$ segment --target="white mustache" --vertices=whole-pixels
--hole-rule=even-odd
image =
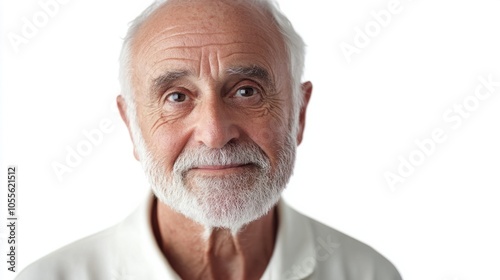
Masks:
[[[200,166],[215,166],[238,165],[253,164],[262,169],[270,169],[270,162],[266,154],[254,143],[228,143],[222,148],[218,149],[214,149],[203,146],[194,149],[184,150],[179,156],[174,164],[173,171],[178,174]]]

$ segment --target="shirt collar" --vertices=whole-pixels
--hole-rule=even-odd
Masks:
[[[298,213],[287,205],[285,201],[281,199],[277,206],[279,221],[278,231],[275,246],[271,260],[262,278],[263,280],[280,279],[294,280],[297,279],[303,279],[312,274],[316,266],[316,250],[314,246],[314,236],[308,220],[306,217]]]
[[[167,261],[156,242],[151,223],[151,215],[155,199],[153,194],[149,194],[146,201],[128,218],[128,222],[122,223],[115,228],[119,232],[127,234],[117,234],[116,243],[121,245],[125,244],[123,251],[116,257],[117,263],[115,267],[120,267],[121,271],[117,272],[121,277],[115,277],[119,279],[134,275],[150,275],[149,279],[181,279]],[[263,280],[280,279],[294,280],[303,279],[312,274],[316,266],[316,250],[314,246],[314,236],[308,219],[290,208],[282,198],[277,205],[279,221],[276,242],[271,259],[261,279]],[[147,265],[142,265],[145,259],[147,260]]]
[[[115,237],[115,248],[119,248],[114,267],[119,268],[118,275],[112,279],[149,279],[153,280],[160,279],[169,279],[182,280],[171,267],[161,251],[156,241],[151,224],[151,216],[155,200],[153,193],[148,193],[146,201],[139,206],[124,222],[115,227],[116,232]]]

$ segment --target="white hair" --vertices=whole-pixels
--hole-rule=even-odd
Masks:
[[[270,13],[278,29],[282,35],[285,45],[285,50],[288,57],[288,63],[291,79],[292,96],[293,108],[292,112],[293,118],[290,123],[292,135],[297,135],[298,129],[298,116],[299,108],[303,105],[304,99],[301,88],[301,81],[303,73],[305,57],[305,44],[303,40],[293,27],[291,23],[288,19],[281,11],[278,4],[275,0],[246,0],[245,3],[255,4],[264,12]],[[124,40],[120,56],[120,62],[119,77],[124,98],[126,102],[127,108],[126,112],[131,128],[132,137],[135,143],[143,140],[136,134],[141,133],[138,126],[136,118],[136,104],[134,100],[134,89],[131,81],[132,77],[131,50],[132,42],[138,30],[145,21],[159,8],[170,0],[156,0],[148,7],[136,18],[132,21]]]
[[[269,159],[256,143],[250,142],[229,143],[220,149],[213,149],[203,146],[184,150],[175,162],[172,172],[167,174],[165,170],[165,163],[161,160],[154,159],[150,153],[143,154],[142,164],[153,191],[158,200],[175,211],[205,227],[204,238],[215,228],[228,228],[234,236],[247,224],[267,214],[279,200],[292,174],[295,160],[296,147],[293,136],[287,133],[284,137],[283,143],[277,152],[277,164],[274,170]],[[194,167],[202,165],[232,165],[252,164],[254,168],[248,170],[241,174],[232,174],[221,176],[211,176],[195,175],[187,173]],[[148,149],[141,146],[138,153],[142,153]]]
[[[153,191],[158,199],[176,211],[197,222],[205,227],[204,238],[208,237],[214,227],[229,228],[234,235],[245,225],[265,215],[276,204],[292,173],[295,160],[296,138],[298,128],[299,110],[304,101],[301,91],[301,81],[304,65],[305,45],[288,20],[279,9],[275,0],[240,0],[253,6],[258,5],[259,12],[270,14],[283,37],[289,70],[291,86],[292,110],[293,117],[289,122],[289,131],[283,137],[280,147],[277,152],[277,165],[274,171],[268,158],[256,143],[237,143],[229,144],[219,149],[210,149],[206,147],[200,147],[184,150],[177,159],[171,174],[165,173],[165,162],[154,157],[146,145],[137,118],[137,107],[132,80],[133,68],[131,56],[131,50],[134,38],[142,24],[158,9],[170,0],[157,0],[138,16],[131,24],[124,40],[120,58],[120,81],[127,108],[126,112],[135,148]],[[202,165],[224,165],[227,164],[253,164],[256,168],[242,174],[213,178],[201,176],[189,176],[185,173],[193,166]],[[188,191],[191,184],[197,185],[195,192]]]

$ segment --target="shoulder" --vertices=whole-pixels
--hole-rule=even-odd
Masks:
[[[16,279],[20,280],[35,279],[39,279],[43,276],[44,279],[93,279],[89,273],[93,270],[99,270],[100,267],[107,267],[110,259],[108,255],[112,250],[110,250],[113,245],[116,234],[116,226],[113,227],[65,246],[53,252],[31,264],[22,271]]]
[[[315,267],[314,271],[315,279],[352,279],[375,280],[399,280],[402,278],[394,265],[381,254],[371,247],[362,242],[326,225],[304,215],[289,207],[290,214],[297,220],[301,220],[300,224],[306,224],[311,232],[311,239],[310,246],[314,246],[314,259]]]
[[[151,206],[151,200],[148,200],[123,221],[114,226],[65,246],[36,261],[20,272],[16,280],[46,279],[57,280],[66,280],[123,279],[143,276],[147,279],[158,279],[166,274],[164,260],[158,248],[149,224],[149,210]]]

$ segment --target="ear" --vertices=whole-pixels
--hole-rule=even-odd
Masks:
[[[138,153],[137,153],[133,137],[132,136],[132,131],[130,126],[130,122],[127,115],[127,105],[125,100],[123,96],[119,95],[116,100],[118,109],[121,117],[127,127],[129,134],[131,140],[133,145],[133,152],[135,159],[139,161]]]
[[[309,80],[308,82],[304,82],[301,86],[301,96],[303,99],[303,103],[300,109],[299,116],[299,129],[297,135],[297,145],[298,145],[302,142],[303,138],[303,133],[305,128],[306,112],[307,107],[312,93],[312,84]]]

